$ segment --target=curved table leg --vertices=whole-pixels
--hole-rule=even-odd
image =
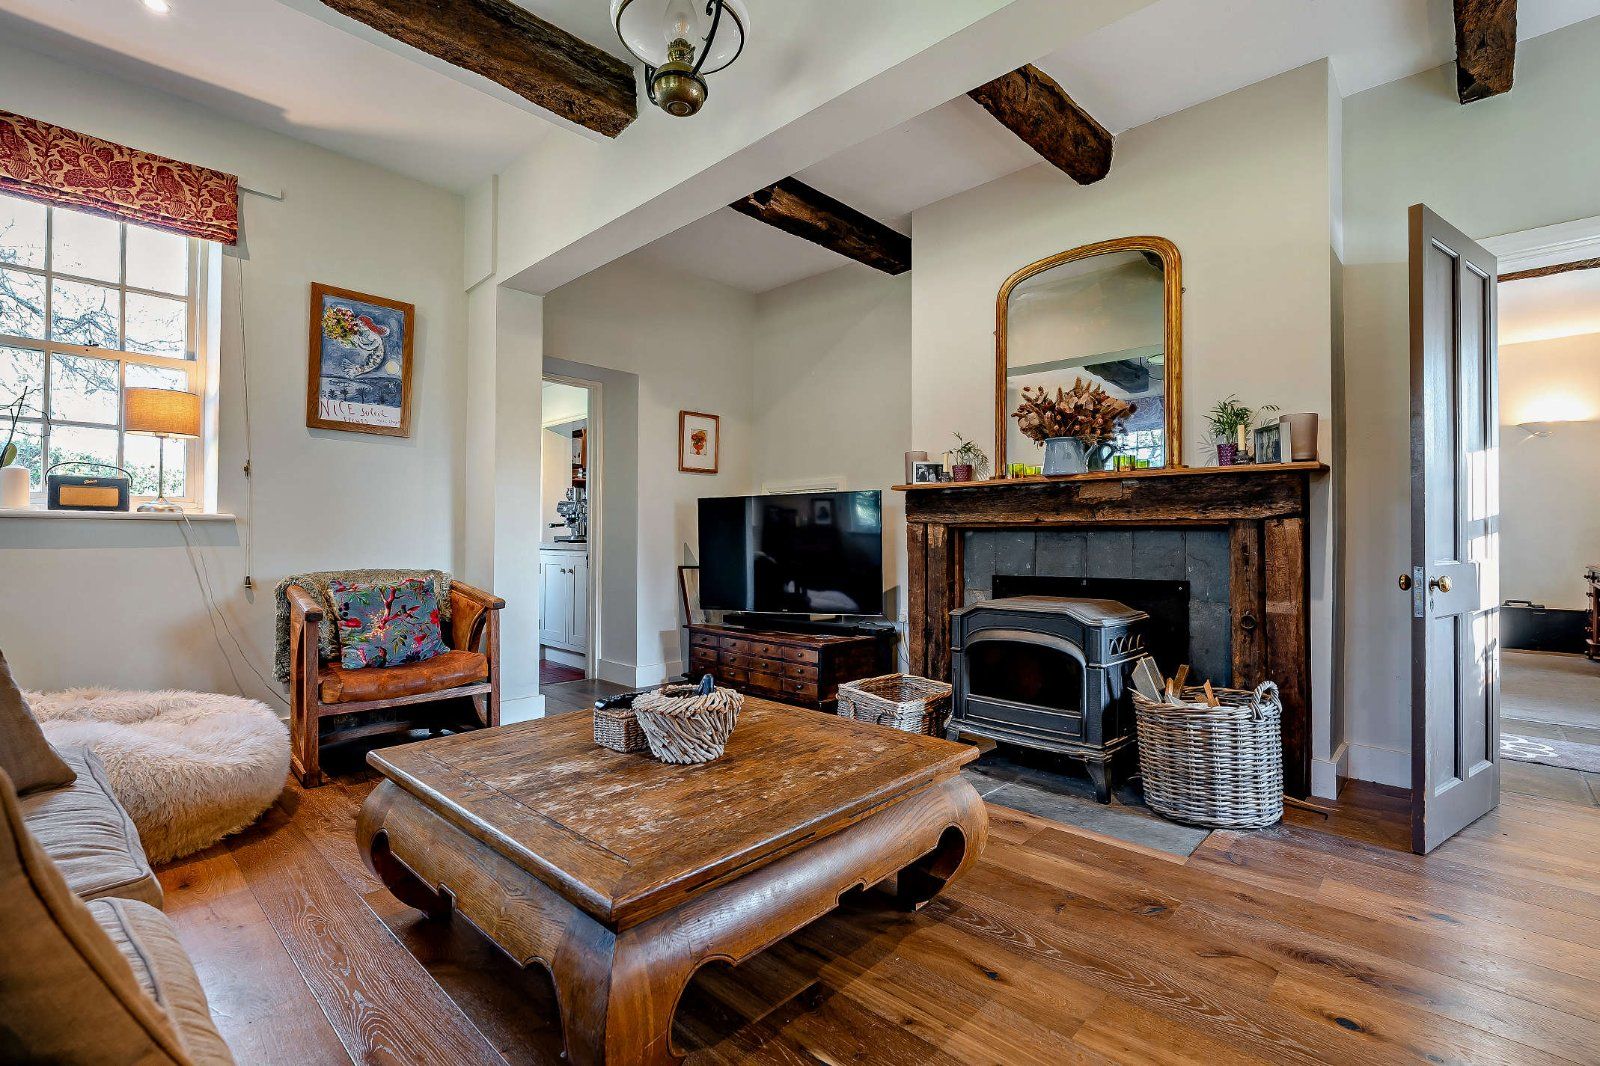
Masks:
[[[385,780],[369,797],[361,812],[357,826],[357,845],[365,864],[397,899],[436,920],[449,917],[454,906],[450,893],[435,890],[392,853],[388,832],[381,826],[393,798],[386,790],[393,791],[395,786]]]

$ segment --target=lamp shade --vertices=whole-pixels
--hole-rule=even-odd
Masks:
[[[685,40],[694,50],[693,62],[699,60],[711,32],[712,20],[710,6],[702,0],[612,0],[612,23],[624,45],[635,57],[654,67],[664,66],[669,60],[669,49],[675,40]],[[724,0],[723,14],[700,71],[702,75],[715,73],[730,65],[744,48],[750,18],[744,0]]]
[[[173,390],[131,387],[124,390],[124,427],[127,431],[169,437],[193,438],[200,436],[201,422],[201,398],[197,394]]]

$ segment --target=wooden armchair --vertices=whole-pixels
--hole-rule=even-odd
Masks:
[[[320,767],[320,747],[325,743],[417,728],[461,727],[474,717],[479,727],[498,726],[500,719],[500,680],[499,613],[505,601],[457,580],[450,587],[450,621],[442,634],[449,651],[422,662],[390,667],[344,668],[337,662],[322,661],[318,631],[324,615],[321,604],[301,586],[291,584],[286,591],[290,612],[291,764],[294,775],[306,789],[325,783]],[[324,735],[322,719],[429,703],[420,715],[347,727]]]

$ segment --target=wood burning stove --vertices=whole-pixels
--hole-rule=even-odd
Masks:
[[[952,658],[954,700],[946,735],[973,734],[1013,744],[1061,753],[1084,760],[1100,802],[1107,803],[1121,764],[1133,753],[1134,733],[1128,678],[1133,662],[1144,653],[1147,614],[1111,600],[1044,596],[1019,596],[988,601],[952,612]]]

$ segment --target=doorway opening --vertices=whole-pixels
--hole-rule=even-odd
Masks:
[[[1600,259],[1572,259],[1569,252],[1562,262],[1502,272],[1499,287],[1500,482],[1501,486],[1500,739],[1502,789],[1600,807],[1600,493],[1595,456],[1600,455]]]
[[[600,486],[599,384],[549,375],[543,379],[541,427],[541,526],[538,540],[540,591],[540,688],[584,680],[595,677],[597,637],[596,586],[598,538],[594,530]]]

